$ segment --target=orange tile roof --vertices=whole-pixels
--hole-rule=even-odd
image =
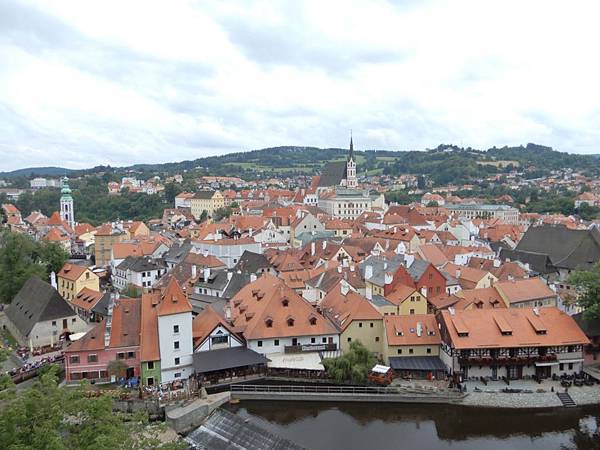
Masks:
[[[351,290],[345,295],[342,294],[340,286],[329,291],[320,304],[321,308],[324,313],[338,328],[341,331],[345,330],[353,320],[381,320],[383,316],[378,311],[368,300],[359,294]]]
[[[104,295],[104,293],[97,291],[95,291],[89,288],[85,287],[78,293],[74,299],[70,300],[71,304],[79,308],[89,311],[97,304]]]
[[[337,334],[337,330],[329,320],[317,313],[312,305],[283,283],[283,281],[269,274],[263,274],[258,280],[245,286],[230,300],[229,304],[231,308],[234,328],[242,332],[245,339],[255,339],[279,337],[320,335]]]
[[[402,303],[406,300],[410,298],[410,296],[417,292],[415,288],[404,284],[397,284],[392,292],[385,295],[385,299],[396,305],[400,305]]]
[[[142,294],[141,303],[141,318],[140,347],[140,361],[155,361],[160,360],[160,353],[158,335],[158,322],[157,305],[160,300],[160,293],[154,292],[152,293],[146,293]]]
[[[76,281],[88,270],[87,267],[82,266],[69,263],[65,263],[61,269],[58,273],[57,276],[61,278],[64,278],[70,281]]]
[[[558,295],[541,279],[537,277],[533,278],[523,279],[508,281],[503,281],[495,283],[495,287],[508,298],[509,303],[515,303],[551,297]]]
[[[571,317],[558,309],[553,307],[539,308],[539,317],[534,313],[533,309],[525,308],[457,310],[453,315],[448,311],[441,311],[440,316],[445,325],[453,347],[459,349],[504,347],[505,348],[554,346],[586,344],[590,342],[583,332]],[[537,334],[532,322],[536,323],[541,322],[546,326],[546,334]],[[498,323],[507,324],[511,329],[511,333],[501,333]],[[463,328],[467,336],[458,336],[457,329]]]
[[[57,228],[53,228],[46,234],[45,239],[51,242],[55,242],[66,241],[70,240],[69,236],[60,232]]]
[[[172,277],[162,295],[160,304],[157,306],[158,316],[163,316],[190,312],[192,311],[192,307],[186,295],[175,279],[176,278]]]
[[[418,345],[437,345],[441,344],[441,339],[435,315],[431,314],[421,314],[419,315],[407,315],[385,316],[384,323],[387,341],[388,345],[393,346]],[[421,324],[421,328],[420,337],[417,332],[419,325],[417,324]]]
[[[462,290],[458,295],[463,298],[454,304],[456,309],[478,308],[482,309],[497,308],[506,308],[504,301],[498,292],[493,286],[488,288],[474,289]]]
[[[423,259],[429,262],[438,267],[443,265],[448,262],[448,259],[444,253],[437,244],[423,244],[418,247],[418,252],[422,255]]]
[[[194,344],[195,347],[201,344],[217,326],[222,326],[237,337],[240,341],[241,340],[234,331],[232,326],[219,314],[209,305],[207,308],[195,317],[192,324]]]

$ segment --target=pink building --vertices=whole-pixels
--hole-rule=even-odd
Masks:
[[[141,306],[140,299],[111,299],[107,317],[83,337],[69,345],[65,351],[65,369],[67,382],[74,382],[84,379],[98,381],[110,381],[112,375],[128,378],[140,376],[140,340]],[[120,359],[124,364],[122,372],[118,374],[110,374],[109,362]]]

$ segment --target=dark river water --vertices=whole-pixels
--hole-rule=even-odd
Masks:
[[[536,411],[481,409],[453,406],[384,404],[384,405],[349,403],[345,404],[244,401],[237,405],[228,406],[229,410],[277,434],[312,450],[353,449],[381,450],[392,449],[436,450],[441,449],[503,450],[514,449],[600,449],[600,407]]]

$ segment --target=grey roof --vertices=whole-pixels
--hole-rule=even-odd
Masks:
[[[271,265],[265,255],[256,253],[246,250],[241,256],[238,262],[234,268],[237,272],[238,271],[249,273],[257,273],[261,272],[261,269],[269,269]]]
[[[442,270],[440,270],[440,273],[445,277],[446,281],[446,286],[458,285],[459,284],[459,280],[454,277],[447,272]]]
[[[390,367],[395,370],[432,371],[446,371],[448,370],[446,366],[439,357],[431,356],[417,356],[415,357],[390,357],[389,359]]]
[[[423,274],[430,264],[430,262],[423,260],[416,260],[416,258],[407,270],[412,279],[415,281],[419,280]]]
[[[385,283],[385,272],[395,272],[400,265],[404,265],[405,260],[403,255],[398,254],[391,258],[387,258],[379,256],[371,256],[359,264],[361,275],[365,278],[365,269],[367,265],[371,265],[373,268],[373,275],[368,281],[378,286],[383,286]]]
[[[200,271],[200,276],[194,287],[199,287],[213,289],[221,291],[227,287],[229,281],[228,280],[227,274],[229,271],[225,269],[215,270],[211,269],[209,278],[205,281],[203,271]]]
[[[561,225],[545,225],[537,227],[530,227],[515,249],[522,252],[530,252],[548,255],[554,267],[569,269],[587,269],[600,259],[600,231],[595,227],[589,230],[571,230]]]
[[[221,408],[216,408],[208,417],[201,426],[194,430],[186,437],[187,441],[192,443],[194,447],[203,450],[228,450],[232,449],[261,450],[265,449],[274,450],[299,450],[303,448],[290,441],[280,437],[239,416]]]
[[[250,273],[242,273],[234,272],[231,280],[223,293],[223,297],[229,299],[233,297],[240,290],[250,282]]]
[[[370,303],[377,307],[392,306],[396,306],[382,296],[378,295],[372,295],[372,297],[370,301]]]
[[[319,181],[319,187],[324,187],[339,186],[342,180],[346,178],[347,166],[347,161],[334,161],[326,164],[322,171]]]
[[[177,264],[183,261],[186,257],[193,247],[190,241],[186,240],[181,244],[177,243],[173,244],[171,248],[163,255],[164,260],[169,263]]]
[[[193,354],[193,365],[196,373],[204,373],[237,368],[251,366],[261,364],[265,364],[270,361],[265,356],[254,351],[244,346],[199,352]]]
[[[224,315],[225,306],[228,304],[228,299],[221,297],[212,296],[203,294],[191,293],[188,297],[193,309],[193,314],[199,314],[209,306],[210,306],[217,312],[222,315]]]
[[[108,306],[110,302],[110,292],[106,292],[102,297],[96,304],[92,309],[92,311],[96,314],[100,315],[105,318],[108,314]]]
[[[215,193],[215,191],[202,190],[204,191],[199,191],[195,193],[194,198],[201,199],[211,199]]]
[[[8,318],[20,332],[24,337],[28,336],[35,324],[42,321],[57,320],[70,317],[77,315],[62,297],[52,286],[39,278],[34,276],[28,279],[12,301],[11,305],[7,308],[6,313]]]
[[[530,269],[534,272],[544,275],[550,273],[558,271],[553,265],[550,258],[547,254],[507,249],[501,249],[499,257],[501,261],[506,261],[507,259],[511,261],[519,261],[524,264],[528,264]]]
[[[294,237],[301,242],[301,247],[313,241],[317,240],[333,238],[335,237],[335,231],[317,231],[313,233],[311,232],[303,232]]]
[[[162,259],[154,260],[144,256],[127,256],[117,267],[117,269],[122,270],[130,270],[134,272],[141,272],[161,269],[165,267]]]

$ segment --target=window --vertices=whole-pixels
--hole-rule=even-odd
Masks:
[[[565,364],[561,363],[559,365],[559,370],[562,371],[564,370],[564,365]]]
[[[178,357],[177,356],[174,360],[174,364],[177,365],[181,364],[180,363],[180,358]]]
[[[174,348],[175,350],[179,350],[180,348],[180,342],[178,341],[174,341]]]
[[[72,318],[72,323],[75,323],[76,322],[76,318]]]
[[[379,342],[380,338],[378,336],[376,337],[375,338],[375,342]]]
[[[359,328],[362,328],[362,324],[363,326],[362,322],[359,322]]]
[[[568,370],[573,370],[573,363],[568,363]]]
[[[287,321],[287,324],[289,327],[293,327],[294,325],[294,320],[293,318],[289,318]]]
[[[347,342],[351,342],[352,340],[351,336],[350,338],[349,336],[347,339]]]
[[[311,343],[314,344],[316,343],[316,338],[314,337],[311,338]]]
[[[409,348],[409,354],[413,354],[414,352],[413,348]]]
[[[148,363],[147,361],[147,366],[148,370],[153,370],[154,368],[154,363],[153,361],[149,361]]]
[[[117,353],[117,359],[119,359],[120,360],[125,359],[125,353],[121,352],[119,353]]]
[[[265,322],[267,328],[272,328],[273,322],[273,320],[269,318]]]
[[[397,350],[397,354],[402,354],[402,349],[400,348],[398,349]]]
[[[258,347],[262,347],[263,342],[261,341],[263,340],[259,340],[258,342],[257,340],[257,345]]]
[[[410,309],[410,314],[413,315],[415,314],[415,310],[414,309]]]
[[[149,386],[153,386],[154,384],[154,378],[152,377],[148,377],[147,380],[147,385]]]
[[[322,339],[322,343],[326,343],[327,341],[326,337],[323,337]]]
[[[426,351],[427,354],[431,354],[431,348],[427,348]]]
[[[129,352],[127,352],[127,359],[134,359],[135,357],[135,352],[131,351]]]
[[[316,325],[317,320],[316,317],[311,317],[309,320],[310,325]]]
[[[374,325],[371,321],[370,326],[371,329],[372,327],[373,329]]]
[[[181,378],[181,373],[177,372],[179,373],[175,373],[174,375],[174,378]]]
[[[73,364],[79,364],[80,360],[80,359],[78,355],[74,355],[70,356],[70,363]]]
[[[274,342],[274,346],[279,346],[279,339],[275,339]]]
[[[89,354],[87,357],[88,364],[89,363],[94,363],[98,361],[98,358],[96,354]]]
[[[56,326],[57,325],[56,321],[52,321],[52,326]]]
[[[179,325],[174,325],[173,328],[173,332],[174,334],[178,334],[179,332]]]

